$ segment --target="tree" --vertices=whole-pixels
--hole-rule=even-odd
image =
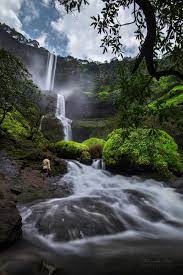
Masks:
[[[152,76],[159,80],[161,76],[175,75],[183,80],[182,60],[183,54],[182,45],[183,47],[182,32],[183,8],[183,4],[182,0],[104,0],[100,0],[103,2],[104,6],[101,13],[92,17],[92,25],[97,29],[99,34],[103,33],[104,35],[101,46],[103,47],[105,53],[110,46],[114,53],[122,55],[123,53],[123,46],[121,42],[122,35],[121,30],[123,27],[131,24],[135,24],[137,28],[134,34],[140,41],[140,53],[137,59],[134,67],[132,71],[134,73],[136,72],[143,59],[145,59],[148,72]],[[59,3],[64,6],[67,12],[76,10],[80,11],[82,6],[89,4],[89,0],[58,0]],[[134,20],[131,22],[127,22],[123,24],[120,23],[120,8],[126,8],[130,9]],[[158,54],[171,57],[171,65],[158,71],[157,60]],[[146,30],[146,37],[143,36]]]
[[[132,76],[133,77],[129,77],[131,69],[133,63],[124,60],[120,68],[119,73],[119,80],[118,87],[119,95],[116,99],[115,105],[118,109],[118,126],[128,128],[138,127],[143,125],[143,121],[147,114],[146,106],[151,96],[152,92],[150,88],[150,84],[153,78],[146,74],[142,63],[137,73],[136,71]]]
[[[38,133],[40,129],[40,125],[42,117],[43,117],[43,113],[41,111],[37,106],[33,105],[31,106],[29,106],[26,110],[25,116],[28,120],[29,126],[29,137],[27,137],[31,140],[34,140],[35,137]]]
[[[8,52],[3,49],[1,50],[0,51],[0,116],[1,114],[0,121],[0,125],[2,124],[6,116],[16,105],[17,108],[20,104],[24,91],[24,86],[25,82],[29,77],[30,76],[28,72],[24,66],[19,59],[18,59]]]
[[[20,100],[20,104],[16,107],[23,115],[27,120],[29,125],[29,139],[32,141],[39,131],[42,118],[43,118],[47,111],[42,108],[41,103],[42,96],[41,92],[38,88],[32,81],[33,80],[27,80],[23,82],[24,90],[24,91]]]

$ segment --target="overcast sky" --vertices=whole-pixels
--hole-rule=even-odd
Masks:
[[[102,54],[102,50],[100,47],[100,41],[101,37],[96,33],[98,32],[91,27],[90,28],[91,20],[90,16],[94,15],[102,9],[102,0],[90,0],[90,5],[83,8],[80,14],[77,13],[73,14],[66,14],[57,2],[56,4],[56,8],[50,5],[51,0],[0,0],[0,21],[7,24],[32,39],[36,39],[40,44],[42,46],[53,52],[62,56],[71,55],[77,58],[97,60],[100,61],[109,60],[114,56],[110,53]],[[133,24],[128,27],[124,27],[122,31],[123,43],[125,47],[125,56],[133,56],[137,54],[138,43],[135,39],[133,34],[135,30]],[[129,22],[132,20],[130,10],[121,10],[121,22]]]

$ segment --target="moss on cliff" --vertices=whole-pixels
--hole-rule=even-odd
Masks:
[[[112,131],[113,127],[113,125],[112,118],[104,119],[98,118],[94,118],[96,119],[92,119],[74,120],[72,124],[73,139],[78,141],[81,142],[92,137],[104,138]]]

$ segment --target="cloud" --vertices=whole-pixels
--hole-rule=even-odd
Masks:
[[[39,19],[40,13],[39,15],[39,10],[35,5],[33,1],[27,0],[26,1],[24,0],[25,5],[24,6],[24,11],[22,11],[26,14],[25,15],[23,19],[23,23],[26,24],[31,24],[29,23],[37,19],[38,17]]]
[[[42,3],[46,5],[49,5],[51,1],[52,0],[42,0]]]
[[[0,0],[0,21],[4,23],[5,23],[11,27],[15,28],[17,31],[21,31],[22,29],[22,24],[18,17],[19,15],[20,10],[22,5],[24,1],[25,0]]]
[[[47,33],[43,33],[38,37],[36,39],[39,43],[41,47],[43,47],[47,46],[47,42],[46,44],[48,36],[48,34]]]
[[[67,48],[68,54],[78,58],[83,58],[101,61],[108,60],[115,56],[110,52],[110,51],[103,56],[103,49],[100,47],[102,35],[99,35],[90,25],[92,21],[90,17],[96,14],[102,10],[103,4],[101,0],[91,0],[89,6],[85,6],[80,13],[68,14],[63,15],[63,10],[57,5],[57,9],[61,12],[61,17],[55,21],[51,21],[51,26],[55,32],[60,33],[65,33],[68,39],[68,43]],[[129,55],[133,56],[137,54],[138,50],[138,42],[134,36],[135,26],[129,24],[128,28],[126,25],[121,31],[122,37],[122,41],[126,52],[125,55]],[[132,21],[131,10],[120,9],[120,22],[124,23]]]

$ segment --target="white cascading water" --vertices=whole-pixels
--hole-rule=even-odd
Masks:
[[[92,167],[96,169],[100,169],[104,170],[105,168],[105,164],[103,160],[104,159],[94,159],[92,165]]]
[[[57,94],[57,99],[56,116],[62,123],[64,131],[64,139],[67,140],[71,140],[72,138],[72,134],[71,125],[72,121],[65,116],[65,97],[61,94]],[[47,67],[46,74],[46,90],[49,91],[53,91],[54,89],[55,76],[57,63],[57,56],[51,53],[48,53]],[[43,117],[40,124],[40,130],[41,128],[43,119],[45,118]]]
[[[47,68],[46,73],[46,85],[45,89],[48,91],[53,91],[54,89],[55,74],[56,70],[57,60],[57,56],[53,54],[48,52]]]
[[[63,126],[64,132],[65,140],[71,140],[72,138],[72,131],[71,126],[72,120],[71,120],[67,118],[66,119],[65,112],[65,99],[64,95],[58,94],[57,95],[57,100],[56,117],[60,120],[61,120]]]
[[[72,188],[73,194],[68,197],[48,200],[28,207],[25,206],[20,208],[24,224],[23,228],[25,237],[33,241],[40,241],[53,249],[58,250],[63,249],[63,244],[67,249],[80,250],[89,243],[98,246],[104,242],[110,242],[114,240],[146,239],[163,240],[183,240],[183,195],[178,193],[174,189],[167,186],[162,182],[158,182],[152,179],[144,180],[137,177],[126,177],[119,175],[113,175],[106,171],[97,169],[91,166],[87,166],[76,162],[68,162],[68,172],[60,182],[61,186],[64,182]]]

